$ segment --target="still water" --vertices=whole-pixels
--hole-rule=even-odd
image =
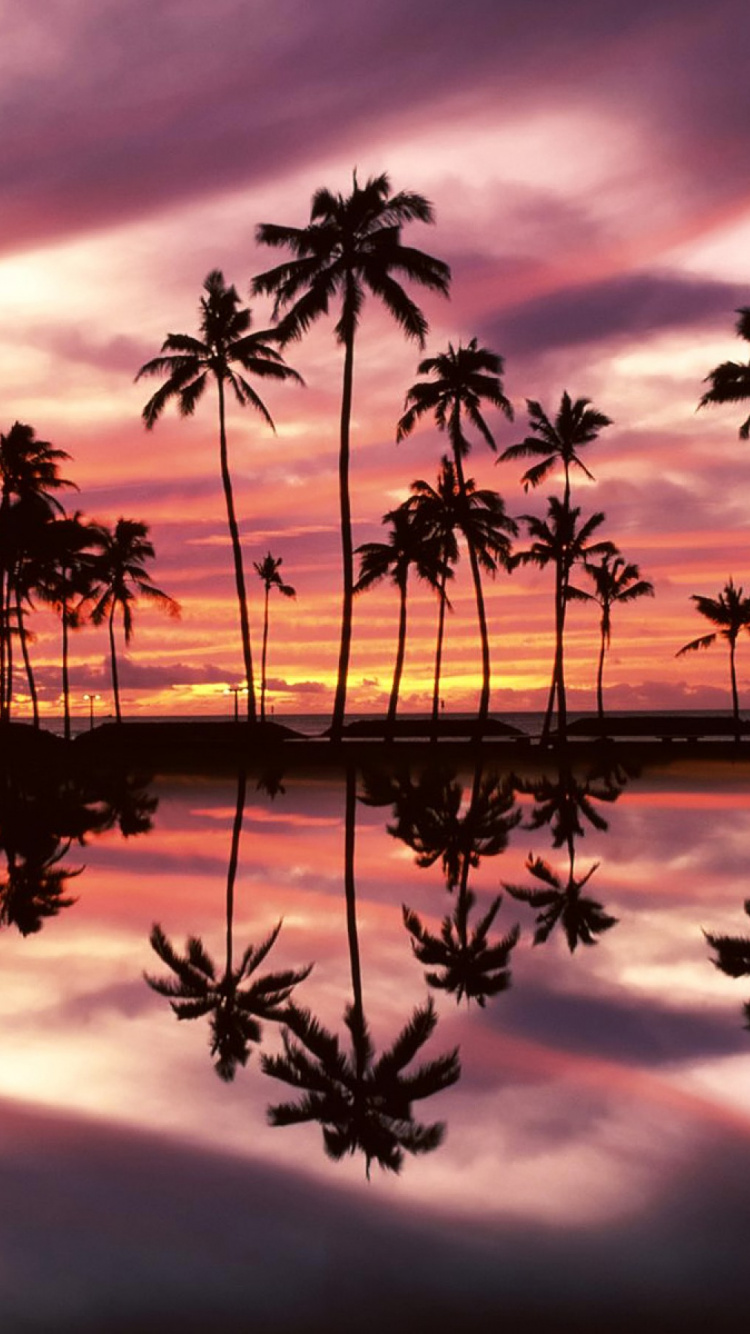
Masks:
[[[6,1331],[203,1330],[209,1320],[226,1331],[495,1330],[508,1320],[515,1330],[724,1330],[747,1311],[750,1223],[750,987],[750,947],[711,944],[705,937],[749,938],[750,765],[675,761],[639,774],[551,766],[515,773],[434,766],[208,775],[6,778],[0,824],[5,852],[0,890],[0,1329]]]

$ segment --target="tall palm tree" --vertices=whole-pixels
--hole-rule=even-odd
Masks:
[[[407,392],[404,412],[397,425],[397,440],[401,441],[409,435],[424,415],[432,415],[439,429],[447,433],[452,449],[458,495],[467,506],[467,486],[462,463],[472,447],[464,432],[464,419],[474,427],[492,450],[496,449],[495,441],[480,408],[486,403],[497,408],[510,420],[513,416],[511,404],[504,394],[501,379],[503,362],[500,356],[478,345],[475,337],[466,346],[449,344],[447,351],[425,359],[418,365],[418,374],[433,377],[415,383]],[[480,735],[488,715],[490,694],[490,652],[480,568],[481,557],[473,541],[465,533],[476,600],[482,655],[482,684],[476,729]],[[503,528],[506,535],[514,535],[517,530],[514,521],[505,515],[503,501],[496,496],[496,528]],[[504,562],[507,566],[511,548],[508,542]]]
[[[284,341],[300,338],[319,317],[326,314],[334,297],[341,302],[334,335],[345,351],[340,422],[339,483],[343,587],[339,660],[331,730],[332,741],[340,740],[344,717],[351,641],[354,572],[349,475],[355,339],[367,291],[380,299],[406,336],[423,347],[428,326],[424,315],[397,279],[401,276],[446,296],[451,275],[448,265],[402,242],[402,228],[411,221],[430,223],[434,221],[432,206],[422,195],[406,191],[392,195],[389,177],[384,173],[359,186],[355,171],[351,193],[342,196],[322,187],[312,197],[309,223],[304,228],[265,223],[257,229],[258,242],[291,251],[291,259],[253,279],[253,291],[275,296],[274,318],[282,317],[279,333]]]
[[[161,355],[144,364],[135,377],[165,375],[167,380],[144,407],[142,416],[148,429],[152,429],[170,399],[176,399],[181,416],[191,416],[208,383],[215,382],[218,396],[220,468],[233,556],[248,704],[248,721],[256,722],[256,707],[244,568],[229,465],[226,424],[226,392],[229,387],[240,405],[253,407],[274,431],[274,423],[264,403],[242,372],[260,378],[301,381],[301,377],[285,363],[278,351],[269,344],[269,334],[251,333],[251,312],[240,306],[240,298],[234,286],[227,287],[221,270],[212,270],[205,280],[200,305],[199,337],[181,334],[169,334],[162,344]]]
[[[603,697],[603,674],[605,654],[611,643],[611,619],[613,606],[634,601],[641,597],[654,595],[654,588],[651,582],[640,577],[640,570],[638,564],[626,562],[620,554],[606,553],[598,564],[586,561],[585,570],[594,583],[594,593],[585,595],[597,602],[601,610],[600,623],[600,647],[597,672],[597,705],[600,722],[604,720]]]
[[[746,402],[750,397],[750,363],[738,363],[729,361],[721,364],[709,373],[706,380],[711,386],[702,396],[697,406],[702,407],[708,404],[735,403]],[[750,342],[750,306],[737,309],[736,333],[743,339]],[[743,439],[750,439],[750,415],[739,428],[739,436]]]
[[[155,558],[154,546],[148,538],[148,526],[141,522],[120,517],[112,531],[102,524],[91,590],[84,601],[93,604],[90,615],[94,625],[101,625],[106,618],[109,636],[112,682],[117,723],[122,722],[115,637],[115,619],[118,611],[122,617],[125,643],[129,645],[133,634],[133,604],[139,596],[154,603],[172,617],[179,617],[179,604],[150,581],[145,563]]]
[[[590,560],[594,556],[614,555],[617,548],[608,540],[591,540],[596,530],[604,521],[605,515],[600,511],[579,523],[582,511],[577,507],[569,507],[554,496],[548,500],[548,514],[545,520],[532,516],[522,516],[533,540],[530,549],[515,554],[512,559],[514,564],[534,564],[542,568],[552,563],[555,573],[554,607],[555,611],[555,652],[551,684],[542,737],[545,741],[549,734],[553,709],[556,698],[559,738],[564,741],[567,734],[567,713],[564,671],[564,629],[568,602],[584,595],[569,582],[574,565]]]
[[[676,655],[678,657],[690,652],[709,647],[719,638],[723,639],[729,644],[730,662],[730,674],[735,740],[739,743],[741,731],[735,657],[737,640],[742,629],[750,631],[750,597],[743,597],[743,589],[735,587],[731,576],[717,598],[700,595],[691,595],[698,611],[717,627],[716,631],[700,637],[683,646]]]
[[[368,1180],[373,1159],[384,1169],[399,1172],[405,1151],[418,1155],[438,1148],[445,1128],[440,1122],[425,1126],[415,1121],[411,1104],[455,1083],[461,1073],[456,1049],[407,1072],[407,1068],[436,1027],[437,1017],[431,1000],[415,1011],[390,1048],[377,1058],[365,1016],[356,913],[354,858],[356,788],[354,771],[349,765],[346,778],[345,835],[345,896],[353,1001],[343,1012],[352,1054],[340,1048],[338,1036],[325,1029],[310,1012],[291,1004],[285,1013],[286,1029],[282,1031],[284,1054],[261,1057],[263,1072],[288,1084],[301,1095],[299,1100],[269,1107],[270,1124],[280,1126],[316,1121],[322,1125],[325,1152],[336,1161],[359,1150],[364,1153]]]
[[[355,594],[372,587],[388,576],[399,591],[399,617],[397,649],[392,686],[387,713],[386,734],[391,735],[396,716],[399,692],[404,663],[407,625],[407,582],[410,569],[414,568],[419,578],[437,590],[448,570],[441,560],[438,542],[416,522],[411,504],[407,501],[383,516],[383,523],[390,523],[387,542],[364,543],[355,550],[360,556],[360,571],[354,590]]]
[[[612,424],[611,419],[591,406],[590,400],[584,398],[572,399],[566,390],[562,396],[560,405],[553,422],[537,400],[527,400],[530,434],[519,443],[508,447],[500,457],[500,462],[530,457],[541,459],[526,471],[521,479],[525,490],[538,486],[559,463],[563,466],[565,480],[563,504],[568,508],[570,501],[570,469],[576,466],[592,481],[592,475],[579,456],[579,450],[596,439],[601,429]]]
[[[226,950],[223,974],[218,970],[199,937],[188,937],[184,956],[175,950],[158,923],[153,926],[150,937],[151,946],[159,957],[174,973],[174,978],[157,978],[144,973],[147,984],[156,992],[168,998],[178,1021],[211,1015],[211,1055],[216,1057],[215,1068],[219,1077],[228,1082],[233,1080],[238,1065],[246,1066],[251,1043],[258,1043],[262,1035],[261,1020],[278,1020],[295,986],[309,975],[312,965],[298,970],[286,970],[256,978],[252,977],[274,946],[282,926],[281,919],[259,947],[249,945],[235,965],[233,939],[234,893],[239,855],[239,846],[246,795],[246,775],[242,770],[238,778],[237,797],[228,864],[226,902]]]
[[[265,723],[265,703],[267,683],[267,651],[269,620],[269,602],[271,589],[276,588],[283,597],[296,598],[296,590],[290,585],[284,583],[279,571],[283,558],[274,558],[269,551],[263,561],[253,563],[255,571],[264,586],[264,615],[262,649],[260,719]]]

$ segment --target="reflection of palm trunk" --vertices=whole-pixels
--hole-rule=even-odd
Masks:
[[[364,1023],[363,997],[360,958],[357,928],[354,865],[356,794],[356,771],[354,765],[348,764],[346,771],[345,823],[345,892],[348,940],[353,994],[353,1007],[355,1019],[355,1032],[361,1033]],[[361,1059],[361,1043],[356,1042],[358,1076],[362,1076]]]
[[[238,862],[239,846],[246,796],[246,773],[242,769],[238,774],[237,797],[230,849],[227,877],[226,910],[226,954],[225,979],[231,978],[233,963],[233,926],[234,892]]]
[[[446,602],[446,592],[447,572],[441,576],[439,591],[439,614],[436,649],[434,684],[432,706],[432,739],[436,742],[438,731],[439,701],[440,682],[445,618]]]
[[[220,435],[220,464],[234,564],[236,589],[239,607],[243,660],[247,685],[248,721],[252,723],[256,722],[256,708],[246,591],[239,531],[236,519],[230,474],[229,470],[225,420],[224,385],[222,377],[218,376]]]
[[[397,652],[393,680],[386,721],[386,733],[390,738],[395,723],[400,685],[404,666],[407,620],[407,596],[406,573],[399,581],[400,602]]]
[[[108,624],[111,660],[111,670],[116,720],[119,724],[122,721],[119,691],[119,681],[117,663],[114,629],[114,618],[116,603],[113,597],[110,609],[109,620]]]
[[[353,387],[353,362],[354,348],[353,331],[348,331],[346,335],[340,428],[339,486],[343,585],[340,646],[337,681],[331,727],[331,740],[335,742],[341,739],[345,711],[352,629],[354,576],[349,485],[350,431]]]

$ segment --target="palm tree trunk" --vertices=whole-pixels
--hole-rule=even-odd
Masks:
[[[28,648],[27,637],[23,621],[23,616],[21,604],[17,597],[16,607],[18,630],[25,670],[32,704],[33,723],[34,729],[39,729],[40,723],[38,703],[38,698],[33,670]]]
[[[481,740],[489,710],[491,672],[489,643],[480,569],[473,542],[465,533],[476,602],[481,647],[482,669],[482,683],[475,734],[475,740]],[[458,447],[454,445],[454,457],[462,504],[466,506],[466,492],[462,461]]]
[[[601,639],[599,656],[597,678],[597,704],[599,721],[603,724],[604,719],[603,698],[603,674],[606,646],[605,630],[602,625],[601,632]]]
[[[233,966],[233,926],[234,892],[238,862],[240,840],[246,796],[246,774],[243,769],[238,774],[237,799],[233,826],[227,875],[226,912],[226,951],[225,978],[230,979]]]
[[[119,686],[114,628],[114,617],[116,605],[114,597],[110,609],[108,624],[111,662],[111,671],[116,720],[118,724],[122,722],[122,718],[120,705]]]
[[[404,663],[407,625],[407,595],[406,574],[403,581],[399,581],[400,602],[397,652],[392,686],[386,720],[386,735],[390,740],[396,718],[398,699]]]
[[[13,689],[13,634],[11,626],[12,622],[11,614],[13,579],[9,577],[6,593],[6,599],[4,613],[4,619],[8,628],[7,637],[7,648],[5,694],[3,703],[5,719],[9,721],[11,716]]]
[[[67,742],[71,737],[69,675],[68,654],[69,630],[67,601],[64,596],[62,604],[62,677],[64,720],[64,735]],[[66,575],[63,571],[63,581]]]
[[[265,589],[264,614],[263,639],[262,644],[261,690],[260,715],[261,722],[265,722],[266,673],[268,632],[269,622],[269,603],[270,587],[267,583]]]
[[[220,445],[220,460],[221,474],[234,561],[235,579],[239,610],[243,658],[247,688],[248,723],[255,723],[257,719],[246,590],[240,538],[235,512],[232,487],[228,463],[228,455],[225,420],[224,379],[217,377],[219,401]]]
[[[738,691],[737,686],[735,658],[736,646],[736,638],[730,641],[730,669],[732,696],[733,714],[735,737],[735,742],[740,742],[740,724]]]
[[[354,569],[351,523],[351,507],[349,489],[350,437],[353,381],[354,333],[350,330],[346,335],[340,425],[339,484],[343,586],[340,647],[337,680],[331,727],[331,742],[340,742],[344,721],[352,630],[353,607]]]
[[[353,1007],[359,1026],[364,1024],[362,979],[357,927],[354,865],[356,794],[356,770],[350,762],[346,769],[345,826],[345,891],[347,930],[353,995]]]
[[[435,669],[432,708],[432,740],[437,742],[440,695],[440,682],[446,606],[446,596],[445,592],[447,580],[447,573],[441,577],[439,592],[439,613],[435,662]]]
[[[562,579],[557,617],[556,634],[557,701],[558,738],[563,743],[567,741],[567,718],[566,693],[564,675],[564,639],[565,617],[567,602],[567,573]]]

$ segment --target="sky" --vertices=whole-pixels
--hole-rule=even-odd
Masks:
[[[682,644],[709,629],[689,600],[694,593],[716,596],[729,577],[746,584],[746,516],[750,495],[748,445],[737,438],[743,407],[696,409],[705,374],[722,360],[747,358],[734,332],[735,309],[748,301],[748,141],[750,25],[744,0],[633,0],[465,0],[461,7],[431,0],[345,0],[211,1],[78,0],[24,8],[0,0],[3,126],[0,157],[0,430],[20,419],[71,456],[69,506],[108,524],[122,516],[147,522],[157,552],[152,577],[183,606],[179,622],[142,607],[122,671],[125,713],[221,712],[232,707],[224,690],[243,676],[233,581],[219,473],[216,404],[208,394],[188,422],[170,409],[150,433],[139,416],[155,382],[133,383],[138,367],[157,353],[167,332],[196,332],[201,284],[218,267],[253,310],[254,328],[269,326],[270,302],[250,297],[250,280],[280,257],[254,241],[258,222],[305,225],[315,188],[346,192],[352,181],[387,171],[394,190],[418,190],[434,203],[435,226],[412,225],[403,238],[452,266],[451,300],[412,288],[429,321],[428,355],[472,336],[504,357],[503,383],[516,419],[488,416],[500,452],[526,435],[526,398],[554,413],[563,390],[588,399],[614,421],[585,455],[596,482],[576,481],[575,504],[607,513],[605,532],[656,586],[656,596],[619,611],[605,681],[609,707],[725,707],[729,701],[726,655],[719,649],[675,660]],[[232,409],[228,441],[245,557],[252,586],[250,613],[257,658],[262,624],[262,591],[251,565],[271,550],[298,598],[273,604],[269,655],[270,697],[277,712],[328,712],[337,664],[340,591],[337,462],[341,355],[328,318],[287,352],[306,385],[262,386],[276,434],[253,411]],[[381,516],[407,496],[416,477],[434,482],[445,442],[428,423],[398,446],[394,428],[421,355],[371,299],[365,306],[357,345],[351,482],[355,543],[381,539]],[[552,592],[549,571],[500,575],[487,591],[496,711],[542,706],[552,662]],[[390,686],[398,616],[395,591],[383,586],[356,602],[349,698],[351,709],[381,708]],[[468,560],[457,571],[447,637],[443,694],[448,708],[475,707],[481,677]],[[402,695],[404,708],[428,707],[437,612],[434,594],[415,590]],[[477,440],[467,468],[479,485],[498,488],[511,515],[543,514],[560,478],[525,496],[518,464],[501,463]],[[593,708],[598,628],[595,607],[571,609],[567,671],[573,708]],[[105,631],[84,628],[73,644],[74,707],[84,713],[83,692],[102,693],[101,711],[111,709]],[[53,619],[38,616],[33,653],[47,713],[59,709],[59,633]],[[750,691],[750,653],[740,645],[740,692]]]

